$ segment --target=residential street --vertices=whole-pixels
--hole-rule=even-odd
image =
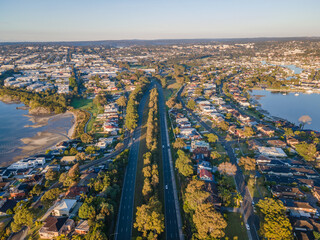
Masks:
[[[235,177],[236,185],[237,189],[241,194],[243,198],[242,209],[244,221],[249,224],[250,228],[250,234],[249,238],[253,240],[258,240],[259,238],[257,232],[259,228],[259,219],[254,213],[252,205],[252,199],[248,190],[245,183],[241,170],[237,164],[237,160],[232,149],[231,144],[233,142],[228,142],[224,140],[222,136],[220,135],[204,122],[191,110],[187,108],[181,98],[181,93],[183,89],[177,94],[177,98],[182,104],[182,105],[193,117],[196,120],[209,132],[214,134],[218,136],[220,142],[224,147],[232,163],[237,166],[237,171]]]

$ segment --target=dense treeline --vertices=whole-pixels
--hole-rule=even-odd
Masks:
[[[118,205],[120,196],[122,183],[128,156],[128,150],[125,150],[114,159],[112,163],[110,163],[108,171],[100,173],[97,178],[91,179],[88,185],[90,190],[88,194],[82,196],[84,202],[79,210],[79,218],[89,220],[90,231],[85,237],[86,240],[101,239],[101,240],[108,239],[106,234],[110,234],[115,225],[116,215],[115,211],[120,206]]]
[[[146,143],[148,150],[144,155],[143,171],[144,181],[142,192],[144,200],[144,204],[137,208],[136,221],[133,226],[138,229],[138,231],[142,232],[142,237],[150,239],[158,239],[158,237],[164,230],[164,217],[162,204],[159,200],[159,174],[157,153],[158,145],[159,145],[158,140],[159,127],[158,124],[158,93],[155,88],[151,90],[149,104],[149,111],[147,123],[147,130]]]
[[[0,88],[0,99],[7,101],[17,101],[21,102],[30,107],[30,109],[43,108],[50,113],[62,113],[66,111],[67,107],[67,98],[63,95],[48,91],[43,93],[29,92],[23,89],[18,89]]]
[[[276,200],[271,198],[266,198],[260,200],[256,206],[257,212],[261,219],[260,224],[259,234],[265,239],[289,239],[287,240],[293,239],[292,227],[290,222],[286,214],[286,208],[280,200]]]
[[[129,97],[129,100],[127,104],[126,114],[125,125],[128,130],[132,130],[136,128],[139,117],[137,110],[139,103],[139,102],[142,97],[143,93],[147,87],[148,83],[149,83],[149,79],[145,77],[140,77],[140,78],[136,87],[134,91],[132,91]]]
[[[86,123],[89,121],[90,117],[90,113],[83,110],[75,109],[73,112],[75,116],[76,120],[76,123],[72,138],[77,138],[84,134],[84,131]]]

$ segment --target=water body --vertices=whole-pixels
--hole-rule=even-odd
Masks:
[[[28,115],[28,110],[22,109],[17,109],[17,107],[23,107],[23,104],[8,104],[0,101],[0,165],[4,166],[23,157],[43,151],[47,148],[63,140],[68,139],[67,135],[69,130],[73,124],[73,115],[69,113],[52,116],[40,117],[33,117]]]
[[[305,70],[294,65],[279,65],[279,66],[287,68],[294,71],[294,74],[299,74],[303,72]],[[264,65],[267,64],[272,66],[276,66],[276,65],[268,63],[266,61],[262,61],[260,62]]]
[[[260,95],[258,101],[261,105],[262,109],[266,110],[273,116],[274,116],[289,120],[289,121],[298,125],[299,123],[298,119],[303,115],[309,115],[312,119],[311,124],[306,124],[304,129],[310,129],[320,131],[320,94],[291,93],[284,94],[277,92],[277,93],[265,90],[253,90],[251,95]]]

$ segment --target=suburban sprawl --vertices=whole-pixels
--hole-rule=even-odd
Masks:
[[[69,113],[73,115],[74,124],[66,136],[68,140],[60,142],[49,148],[0,168],[0,239],[75,239],[79,240],[130,239],[198,239],[253,240],[320,239],[320,132],[308,129],[309,116],[302,116],[297,124],[271,114],[260,106],[259,97],[251,92],[255,90],[264,90],[285,94],[289,93],[302,94],[320,93],[320,41],[315,39],[249,40],[152,43],[112,44],[42,43],[0,44],[0,100],[6,103],[23,103],[31,116],[43,116]]]

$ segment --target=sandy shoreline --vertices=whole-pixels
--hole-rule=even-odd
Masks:
[[[34,116],[28,115],[34,123],[34,125],[27,125],[24,127],[30,127],[37,128],[42,127],[47,125],[49,121],[55,121],[59,120],[73,116],[71,128],[66,132],[59,131],[59,129],[53,129],[49,131],[42,131],[38,132],[35,136],[26,138],[22,138],[21,140],[25,146],[19,147],[22,153],[18,156],[14,157],[12,162],[20,160],[22,158],[37,154],[44,153],[48,149],[55,147],[55,145],[63,141],[70,140],[73,134],[75,127],[75,116],[72,112],[68,111],[68,112],[62,114],[47,116]]]

